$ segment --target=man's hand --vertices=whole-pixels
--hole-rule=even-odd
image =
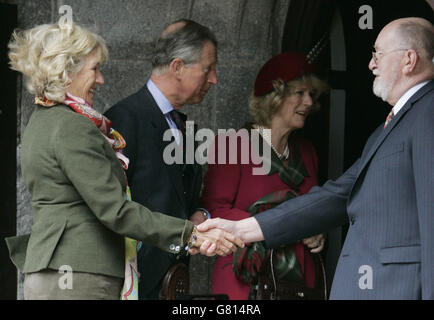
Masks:
[[[312,250],[309,250],[313,253],[318,253],[322,251],[324,247],[325,241],[325,235],[323,234],[318,234],[320,235],[313,236],[309,238],[303,240],[302,243]]]
[[[227,220],[219,218],[213,219],[208,219],[204,222],[196,227],[199,232],[211,231],[214,227],[225,231],[232,235],[237,239],[245,243],[251,242],[255,242],[265,240],[261,229],[257,221],[253,218],[249,218],[238,221]],[[200,253],[209,256],[220,253],[215,251],[216,249],[212,242],[203,242],[200,247]],[[189,252],[192,254],[198,253],[197,249]]]
[[[190,254],[197,254],[200,247],[200,252],[205,255],[210,256],[217,254],[221,256],[225,256],[236,252],[237,247],[244,247],[244,243],[238,238],[232,234],[223,230],[214,228],[207,231],[197,231],[197,240],[193,245],[194,247],[189,249]]]
[[[213,219],[208,219],[197,227],[198,232],[199,231],[207,231],[211,229],[216,228],[224,230],[240,238],[240,236],[236,234],[236,221],[228,220],[219,218],[215,218]]]

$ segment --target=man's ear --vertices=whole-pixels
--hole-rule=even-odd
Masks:
[[[419,57],[416,51],[412,49],[408,49],[405,54],[404,59],[403,73],[406,75],[410,74],[416,67],[417,62],[419,61]]]
[[[182,76],[184,68],[184,63],[181,58],[176,58],[172,60],[169,66],[169,70],[176,78],[180,78]]]

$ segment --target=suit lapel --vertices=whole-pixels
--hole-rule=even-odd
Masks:
[[[410,98],[398,113],[390,122],[387,127],[383,129],[377,138],[376,141],[370,149],[366,156],[362,161],[357,178],[356,182],[378,149],[383,143],[386,138],[395,127],[410,109],[414,103],[420,99],[426,94],[433,89],[434,85],[434,81],[431,81],[423,87]]]
[[[184,195],[183,193],[184,189],[182,181],[182,174],[179,166],[175,164],[169,165],[164,162],[163,154],[165,149],[172,141],[163,141],[163,135],[166,130],[170,129],[168,124],[165,118],[157,104],[149,91],[145,85],[143,90],[147,100],[151,102],[147,111],[150,117],[150,122],[154,130],[154,142],[157,144],[159,152],[159,156],[164,165],[167,169],[169,173],[170,179],[176,190],[182,204],[184,201]]]

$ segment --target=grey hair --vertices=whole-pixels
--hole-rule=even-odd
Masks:
[[[411,48],[420,52],[418,53],[431,61],[434,57],[434,29],[431,24],[431,28],[421,23],[414,21],[408,21],[400,24],[399,30],[400,40],[402,41]]]
[[[180,19],[170,24],[156,41],[151,61],[152,62],[153,74],[160,74],[164,72],[175,58],[180,58],[186,65],[196,63],[200,61],[202,57],[202,50],[205,43],[210,42],[217,48],[217,41],[215,36],[210,29],[194,21],[186,19]],[[179,24],[180,26],[169,31],[168,29],[175,24]]]

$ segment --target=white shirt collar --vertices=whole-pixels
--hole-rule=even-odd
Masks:
[[[423,82],[416,85],[411,88],[405,92],[397,102],[393,108],[393,114],[396,115],[402,108],[411,97],[421,88],[431,80],[429,80],[424,82]]]

